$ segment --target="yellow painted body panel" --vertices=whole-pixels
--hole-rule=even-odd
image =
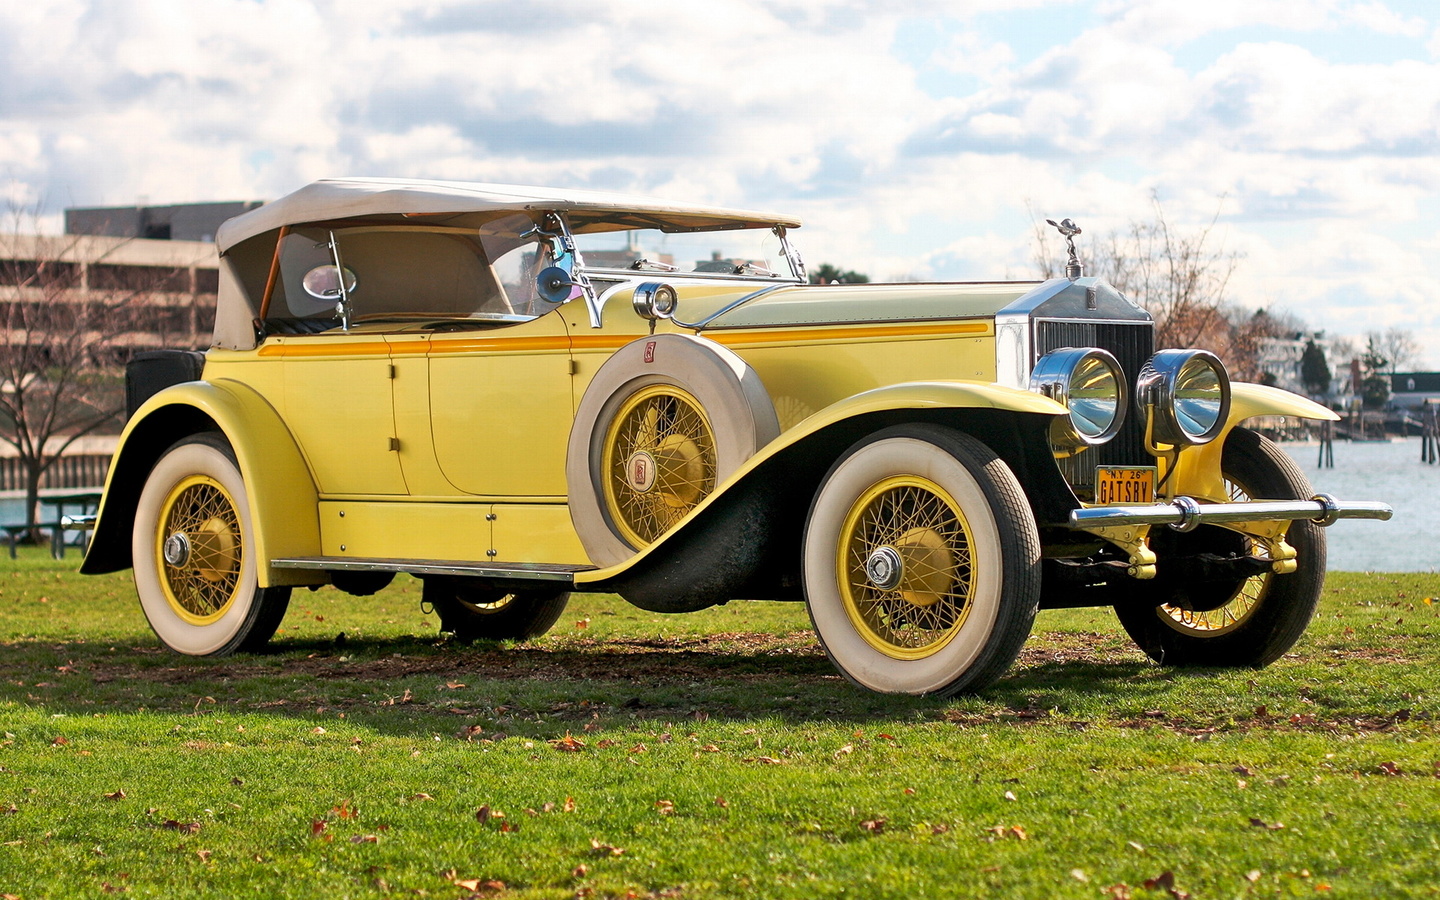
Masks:
[[[492,539],[496,562],[586,564],[588,557],[572,524],[568,506],[562,503],[544,504],[507,504],[495,504],[490,511],[496,517],[492,524]]]
[[[319,504],[324,556],[485,561],[491,545],[488,503],[439,503],[357,500],[328,500]]]
[[[574,408],[571,385],[569,342],[564,317],[552,314],[489,336],[463,332],[434,334],[429,343],[429,404],[433,451],[442,472],[451,485],[468,494],[517,497],[566,496],[564,469],[566,449]]]
[[[174,405],[194,407],[215,422],[231,444],[250,497],[256,559],[267,561],[278,557],[316,555],[321,547],[316,509],[318,498],[312,478],[292,436],[275,409],[250,386],[224,377],[213,381],[186,383],[169,388],[148,399],[130,420],[117,448],[117,457],[125,453],[126,440],[139,424],[161,407]],[[258,567],[259,585],[266,586],[312,582],[314,578],[294,571],[273,569],[263,564]]]
[[[1331,410],[1298,395],[1273,387],[1249,383],[1232,383],[1231,404],[1226,426],[1216,439],[1207,444],[1187,449],[1179,454],[1172,489],[1175,495],[1184,495],[1220,502],[1229,501],[1221,471],[1221,457],[1225,440],[1231,430],[1253,417],[1274,415],[1336,422],[1340,417]]]

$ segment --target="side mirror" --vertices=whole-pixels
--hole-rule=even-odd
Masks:
[[[581,289],[568,270],[559,266],[551,266],[542,270],[536,277],[537,292],[542,299],[554,304],[564,303],[580,295]]]
[[[347,267],[343,268],[332,264],[328,264],[314,267],[306,273],[302,280],[302,286],[309,295],[319,300],[332,300],[346,296],[355,290],[358,282],[355,272]]]

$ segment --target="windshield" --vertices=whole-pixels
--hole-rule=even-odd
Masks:
[[[667,233],[654,229],[575,234],[575,242],[586,267],[592,269],[764,276],[792,278],[791,270],[782,252],[780,239],[769,229],[753,229],[688,233]]]

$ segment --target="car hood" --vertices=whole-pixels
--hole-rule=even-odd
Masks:
[[[678,285],[680,301],[676,317],[686,322],[703,322],[708,329],[825,325],[872,322],[896,322],[990,317],[1034,289],[1038,282],[997,282],[991,283],[860,284],[844,285],[794,285],[764,288],[758,291],[695,295]]]

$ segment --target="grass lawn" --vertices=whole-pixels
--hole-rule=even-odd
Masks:
[[[404,579],[372,598],[298,591],[271,653],[220,660],[185,659],[161,650],[142,618],[127,576],[87,578],[37,552],[0,565],[0,896],[30,899],[121,894],[137,897],[942,897],[1091,898],[1440,896],[1440,576],[1331,574],[1319,617],[1295,652],[1264,671],[1171,671],[1147,663],[1106,611],[1043,612],[1019,666],[984,695],[943,701],[870,696],[839,677],[816,647],[800,604],[740,603],[686,616],[648,615],[610,596],[578,595],[552,634],[532,644],[457,646],[438,638],[435,618],[421,613],[418,583]]]

